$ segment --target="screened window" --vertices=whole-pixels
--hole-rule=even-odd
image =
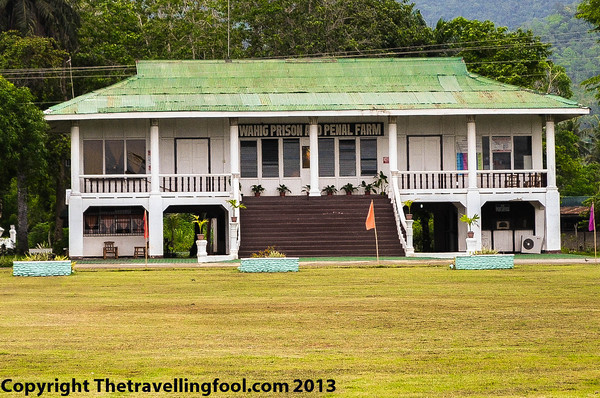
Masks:
[[[514,142],[514,169],[519,170],[528,169],[532,169],[532,136],[513,136]]]
[[[100,140],[84,140],[83,145],[84,174],[89,175],[98,175],[103,174],[103,142]]]
[[[241,163],[241,178],[257,178],[257,166],[258,162],[257,157],[257,141],[240,141]]]
[[[87,209],[84,214],[84,235],[143,235],[143,208],[139,207],[111,208],[100,208],[96,207]]]
[[[283,139],[283,157],[284,173],[284,177],[300,177],[300,143],[299,139]]]
[[[146,144],[145,140],[126,140],[127,160],[127,174],[146,174],[146,159],[145,155],[146,149]]]
[[[279,177],[279,140],[275,139],[262,139],[262,178],[275,177]]]
[[[377,139],[361,139],[360,143],[361,161],[361,176],[373,176],[377,174]]]
[[[339,176],[356,176],[356,139],[350,140],[339,140]]]
[[[319,177],[331,177],[335,176],[335,163],[334,142],[334,138],[325,138],[323,139],[319,139],[318,145],[319,159]]]
[[[106,140],[105,143],[105,174],[124,174],[125,169],[124,148],[124,140]]]

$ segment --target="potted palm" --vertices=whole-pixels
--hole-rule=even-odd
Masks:
[[[413,216],[413,215],[411,212],[411,207],[414,202],[414,200],[407,200],[402,204],[407,207],[408,211],[406,214],[406,219],[408,220],[412,220]]]
[[[200,219],[200,216],[194,215],[193,216],[194,218],[193,223],[198,225],[200,233],[198,234],[197,235],[197,240],[204,240],[208,226],[208,219]]]
[[[478,226],[479,224],[478,219],[479,221],[480,217],[478,214],[475,214],[471,217],[469,217],[465,214],[463,214],[460,219],[460,221],[466,223],[468,226],[468,230],[467,234],[468,238],[472,238],[474,237],[474,233],[472,230],[472,226]]]
[[[277,188],[278,192],[279,192],[280,196],[285,196],[286,193],[291,193],[290,189],[285,185],[284,184],[280,184]]]
[[[246,207],[243,203],[239,202],[235,199],[229,199],[231,200],[227,200],[227,202],[232,208],[233,209],[246,209]],[[237,222],[237,217],[235,216],[231,216],[231,221],[233,222]]]
[[[260,185],[256,185],[256,184],[251,186],[251,190],[257,198],[258,197],[262,194],[261,193],[265,191],[265,188]]]
[[[327,185],[329,186],[325,186],[322,190],[322,192],[326,193],[329,197],[330,196],[337,192],[337,190],[334,185]]]
[[[355,187],[352,183],[348,183],[340,188],[344,191],[345,191],[346,195],[352,195],[353,191],[355,191],[359,188]]]
[[[307,196],[309,196],[311,187],[310,184],[308,184],[302,187],[302,192],[305,192]]]

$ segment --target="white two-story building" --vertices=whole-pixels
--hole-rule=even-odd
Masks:
[[[479,246],[492,246],[502,251],[518,251],[522,235],[537,236],[545,251],[560,251],[559,193],[556,186],[554,131],[557,122],[588,113],[588,109],[566,99],[506,85],[469,73],[461,59],[453,58],[391,59],[346,59],[227,61],[139,61],[136,75],[121,82],[52,107],[45,114],[54,131],[71,131],[71,187],[68,194],[71,257],[102,256],[103,241],[114,241],[122,255],[132,255],[135,246],[144,246],[143,213],[149,212],[149,256],[163,256],[163,215],[170,212],[203,212],[212,218],[216,232],[214,252],[236,256],[239,243],[238,226],[228,217],[238,212],[225,201],[250,194],[251,185],[263,185],[266,195],[276,195],[279,184],[289,187],[293,195],[305,195],[302,188],[310,185],[309,196],[318,196],[326,185],[359,184],[380,172],[390,177],[389,195],[396,204],[398,230],[406,226],[401,204],[409,199],[436,216],[436,251],[464,251],[467,226],[457,221],[462,214],[482,216],[480,225],[473,229]]]

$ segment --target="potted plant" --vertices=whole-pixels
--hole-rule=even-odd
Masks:
[[[347,184],[341,187],[341,189],[345,191],[346,195],[352,195],[352,192],[357,190],[359,188],[355,187],[352,183],[347,183]]]
[[[273,246],[270,246],[263,250],[251,254],[251,258],[242,258],[240,266],[238,269],[242,272],[298,272],[299,268],[299,257],[288,257]]]
[[[208,219],[204,219],[200,220],[200,216],[194,215],[193,216],[194,218],[193,223],[198,225],[200,232],[197,236],[197,240],[204,240],[208,226]]]
[[[232,208],[233,209],[246,209],[246,207],[243,203],[239,202],[235,199],[229,199],[231,200],[227,200],[227,202]],[[237,217],[235,216],[231,216],[231,221],[233,222],[237,222]]]
[[[460,219],[461,222],[465,222],[468,226],[468,230],[467,234],[468,238],[472,238],[474,237],[474,233],[472,230],[472,226],[478,226],[479,224],[478,219],[479,221],[480,217],[478,214],[475,214],[471,217],[469,217],[465,214],[463,214]]]
[[[251,186],[251,190],[257,198],[258,197],[259,197],[261,193],[265,191],[265,188],[260,185],[253,185]]]
[[[311,187],[310,184],[308,184],[302,187],[302,192],[306,192],[306,195],[309,196]]]
[[[414,200],[407,200],[402,204],[408,208],[408,212],[406,214],[406,219],[408,220],[412,220],[413,216],[413,215],[411,212],[411,207],[414,202]]]
[[[377,176],[375,176],[375,180],[373,184],[377,191],[378,190],[381,195],[385,195],[388,185],[388,180],[386,175],[385,175],[381,170]]]
[[[361,186],[364,190],[365,195],[369,195],[376,192],[372,182],[368,184],[363,180],[361,183]]]
[[[62,276],[71,275],[73,263],[66,256],[55,256],[54,254],[45,252],[45,253],[30,254],[26,255],[24,259],[20,261],[13,261],[13,276]]]
[[[291,193],[290,189],[285,185],[284,184],[280,184],[277,188],[278,192],[279,192],[280,196],[285,196],[286,193]]]
[[[329,197],[330,196],[337,192],[337,190],[334,185],[327,185],[329,186],[325,186],[322,190],[322,192],[326,193]]]

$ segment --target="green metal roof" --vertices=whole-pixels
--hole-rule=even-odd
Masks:
[[[85,115],[142,112],[253,112],[378,110],[382,111],[444,109],[585,109],[575,102],[559,97],[541,94],[481,77],[468,72],[461,58],[415,58],[411,59],[389,58],[371,59],[254,60],[218,61],[140,61],[137,65],[137,74],[119,83],[54,106],[46,111],[47,115]]]

